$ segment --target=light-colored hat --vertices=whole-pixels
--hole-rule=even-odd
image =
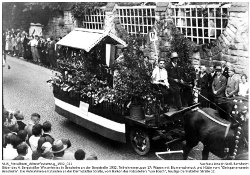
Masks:
[[[222,70],[221,66],[216,66],[216,70]]]
[[[171,58],[178,58],[178,56],[177,52],[173,52],[172,54],[171,52]]]
[[[50,38],[47,38],[47,41],[51,41]]]
[[[58,153],[63,151],[67,149],[67,145],[64,145],[62,141],[63,140],[57,140],[55,141],[54,142],[52,148],[52,153]]]
[[[41,149],[41,153],[42,155],[46,154],[46,153],[51,151],[52,146],[50,142],[46,142],[42,144]]]

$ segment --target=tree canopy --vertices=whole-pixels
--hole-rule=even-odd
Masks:
[[[62,7],[63,3],[61,2],[28,2],[30,3],[24,2],[4,2],[2,3],[3,17],[3,27],[4,29],[9,28],[22,28],[26,30],[28,29],[30,23],[40,23],[45,26],[46,26],[49,20],[49,19],[53,13],[62,12]]]

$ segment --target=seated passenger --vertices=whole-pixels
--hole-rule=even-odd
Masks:
[[[162,93],[165,98],[169,93],[168,90],[169,90],[168,75],[168,74],[165,68],[164,69],[165,65],[165,60],[162,58],[161,57],[158,61],[159,65],[154,68],[152,75],[152,83],[157,86],[153,87],[156,88],[158,88]]]

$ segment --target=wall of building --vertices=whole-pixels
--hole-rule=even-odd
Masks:
[[[46,38],[51,36],[56,37],[62,37],[66,35],[71,31],[77,26],[76,21],[73,20],[72,16],[70,11],[65,11],[64,10],[63,15],[59,14],[54,16],[49,20],[48,24],[44,30],[44,32],[43,33]]]
[[[229,19],[227,27],[224,31],[213,44],[200,46],[196,47],[197,44],[191,41],[190,42],[191,47],[189,47],[194,49],[193,60],[193,64],[198,66],[200,65],[204,65],[208,67],[215,65],[220,65],[220,60],[225,60],[235,68],[237,74],[245,74],[249,75],[249,59],[248,46],[249,42],[248,7],[248,3],[232,3],[231,7],[229,10]],[[155,59],[155,54],[159,57],[165,58],[169,55],[168,51],[170,46],[171,40],[171,30],[168,29],[168,26],[173,24],[173,21],[171,17],[171,10],[168,3],[157,3],[156,14],[157,24],[153,27],[157,32],[158,40],[155,42],[148,42],[145,50],[151,58],[151,59]]]
[[[225,30],[218,38],[214,43],[209,45],[207,48],[206,45],[196,47],[197,44],[191,41],[190,42],[190,48],[195,48],[193,56],[193,64],[198,66],[200,65],[204,65],[208,67],[220,64],[220,60],[224,60],[230,63],[235,67],[236,73],[240,74],[245,73],[249,76],[249,61],[248,46],[249,42],[248,19],[248,3],[238,3],[234,2],[229,10],[230,18],[229,16],[228,24]],[[155,56],[166,58],[170,55],[167,51],[168,51],[170,47],[172,36],[171,31],[168,26],[173,25],[173,21],[171,15],[171,11],[170,6],[168,2],[161,2],[157,4],[155,16],[157,22],[151,31],[156,30],[157,34],[158,40],[154,42],[150,42],[149,39],[144,49],[144,53],[152,59],[156,58]],[[53,36],[57,37],[66,35],[77,26],[76,21],[73,21],[70,11],[64,11],[64,15],[59,15],[54,17],[50,20],[48,25],[44,32],[45,36]],[[125,30],[120,23],[116,12],[114,4],[110,4],[110,8],[107,4],[107,9],[105,23],[105,29],[111,28],[111,32],[115,34],[119,37],[125,40],[127,34]],[[64,21],[64,25],[59,25],[60,21]]]

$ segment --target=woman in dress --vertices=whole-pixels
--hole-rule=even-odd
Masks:
[[[249,91],[249,85],[247,81],[247,77],[244,73],[241,77],[241,82],[239,84],[239,90],[238,95],[245,97],[247,97],[248,99]]]
[[[6,45],[5,49],[7,53],[7,54],[11,54],[12,50],[11,34],[11,33],[9,30],[6,35]]]
[[[22,45],[21,36],[19,32],[16,37],[17,48],[18,52],[17,56],[20,57],[21,57],[23,52]]]
[[[12,34],[11,37],[12,51],[12,56],[16,56],[16,52],[17,48],[16,47],[17,43],[16,42],[16,38],[15,34]]]
[[[206,68],[205,66],[201,66],[201,68],[197,83],[197,87],[199,88],[200,92],[200,94],[198,98],[198,102],[200,103],[201,107],[208,107],[208,103],[207,99],[204,98],[208,98],[208,74],[206,72]]]

